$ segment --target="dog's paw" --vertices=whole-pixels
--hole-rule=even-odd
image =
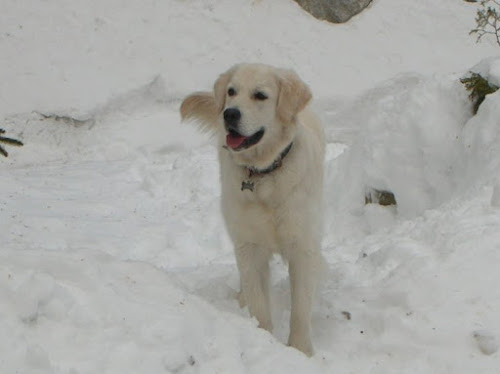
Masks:
[[[243,308],[247,305],[246,302],[245,298],[242,291],[239,291],[237,294],[236,298],[237,298],[240,308]]]
[[[288,342],[288,345],[302,352],[309,357],[311,357],[314,353],[314,351],[310,338],[302,336],[294,336],[290,335]]]

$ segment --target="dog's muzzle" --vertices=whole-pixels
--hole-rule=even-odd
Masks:
[[[238,131],[238,127],[241,119],[241,113],[239,109],[235,108],[229,108],[224,111],[223,115],[226,131]]]

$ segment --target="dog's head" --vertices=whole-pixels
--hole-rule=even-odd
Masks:
[[[180,110],[184,117],[194,117],[206,122],[211,121],[217,128],[221,143],[231,152],[236,162],[257,167],[265,167],[293,140],[297,124],[296,120],[297,114],[305,108],[311,98],[311,93],[307,85],[292,71],[280,69],[260,64],[242,64],[234,67],[219,77],[214,85],[213,97],[206,94],[195,94],[185,99]]]
[[[214,86],[215,104],[226,133],[226,144],[233,152],[241,152],[257,145],[277,135],[282,136],[287,127],[295,126],[295,117],[307,104],[311,98],[310,90],[299,78],[294,72],[256,64],[248,64],[236,66],[220,76]]]

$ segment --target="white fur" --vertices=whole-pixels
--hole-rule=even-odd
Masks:
[[[197,93],[185,98],[181,108],[182,118],[194,118],[215,129],[219,144],[222,196],[222,212],[233,243],[241,281],[240,305],[248,305],[250,314],[258,320],[260,327],[272,332],[269,292],[269,260],[274,253],[280,254],[288,263],[292,298],[291,305],[290,334],[288,344],[311,356],[313,352],[310,334],[311,311],[315,289],[322,263],[322,257],[320,253],[324,144],[323,130],[317,117],[306,107],[311,97],[309,89],[293,72],[255,64],[238,65],[220,77],[215,84],[213,93]],[[224,147],[226,134],[222,117],[223,110],[229,107],[238,107],[242,113],[241,126],[242,134],[250,136],[264,126],[265,134],[259,143],[245,150],[235,151]],[[250,177],[255,191],[241,190],[242,181],[249,179],[247,166],[263,169],[269,166],[293,140],[293,146],[280,167],[268,174]],[[269,98],[264,101],[255,100],[251,95],[256,90],[263,90]],[[238,94],[230,97],[226,94],[228,87],[234,87]]]

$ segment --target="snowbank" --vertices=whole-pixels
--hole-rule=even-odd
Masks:
[[[495,42],[486,39],[479,45],[467,34],[474,25],[474,7],[462,1],[450,0],[422,0],[418,1],[384,0],[374,1],[368,9],[345,24],[335,25],[318,21],[290,0],[259,1],[239,0],[146,1],[114,0],[105,2],[90,0],[83,4],[55,0],[44,2],[6,0],[0,19],[2,31],[0,65],[0,117],[37,110],[80,117],[115,95],[133,90],[160,75],[164,79],[168,97],[178,99],[192,91],[210,87],[217,76],[236,62],[257,61],[295,69],[306,82],[310,83],[317,98],[358,94],[402,72],[414,71],[424,74],[462,71],[484,57],[497,53]]]
[[[450,197],[462,175],[463,149],[460,135],[465,124],[472,115],[467,93],[456,76],[442,76],[428,77],[408,73],[376,87],[363,95],[350,106],[330,120],[334,123],[341,123],[343,127],[358,128],[352,139],[352,147],[342,155],[338,173],[331,175],[330,192],[343,197],[337,202],[353,209],[359,209],[364,203],[365,187],[394,192],[397,201],[398,213],[405,217],[414,217],[427,209],[435,207]],[[335,139],[335,128],[331,127],[330,139]]]

